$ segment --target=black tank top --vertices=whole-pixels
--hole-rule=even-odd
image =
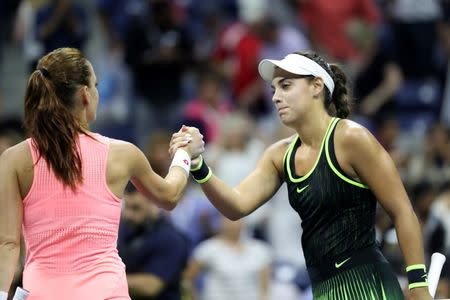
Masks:
[[[292,141],[284,156],[284,170],[288,189],[290,205],[296,210],[302,220],[303,233],[302,238],[302,244],[306,262],[308,268],[318,266],[325,261],[346,257],[355,251],[375,245],[375,222],[376,200],[374,195],[368,187],[350,178],[340,167],[335,156],[334,145],[334,133],[336,125],[340,119],[334,117],[328,127],[320,149],[318,158],[313,168],[306,174],[302,176],[297,175],[295,171],[295,154],[301,142],[298,136]]]

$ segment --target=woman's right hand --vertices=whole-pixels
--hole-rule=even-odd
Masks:
[[[170,142],[169,149],[170,157],[171,155],[172,159],[176,151],[181,148],[188,152],[191,158],[191,159],[195,159],[204,152],[205,148],[204,147],[205,144],[203,140],[203,136],[197,128],[193,127],[188,127],[183,125],[181,129],[177,132],[173,134]]]

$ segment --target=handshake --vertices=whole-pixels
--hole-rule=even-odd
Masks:
[[[205,151],[205,143],[203,140],[203,136],[198,129],[194,127],[190,127],[183,125],[178,132],[173,134],[170,142],[169,153],[172,159],[178,149],[182,149],[186,151],[195,165],[195,160],[198,160],[199,156]]]
[[[201,154],[205,151],[203,136],[196,127],[188,127],[183,125],[180,130],[172,135],[169,147],[169,153],[172,159],[172,163],[171,166],[178,166],[184,169],[188,175],[191,174],[194,180],[200,183],[205,183],[212,177],[212,171],[203,160]]]

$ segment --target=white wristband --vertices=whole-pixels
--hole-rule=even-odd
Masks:
[[[189,155],[185,150],[181,149],[177,149],[171,164],[170,167],[171,169],[173,166],[177,166],[183,168],[186,172],[189,177],[190,168],[191,164],[191,159]]]
[[[24,300],[29,296],[29,292],[27,290],[20,288],[22,287],[18,287],[17,286],[16,291],[12,300]]]
[[[8,298],[8,293],[3,291],[0,291],[0,300],[7,300]]]

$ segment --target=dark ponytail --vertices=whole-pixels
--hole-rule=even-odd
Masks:
[[[331,64],[330,67],[332,73],[331,75],[335,84],[335,86],[331,100],[325,102],[325,107],[329,110],[330,106],[334,106],[334,111],[336,112],[336,116],[340,118],[346,118],[349,116],[351,109],[351,97],[346,76],[342,69],[336,64]],[[328,92],[328,99],[330,98]]]
[[[327,87],[325,87],[325,91],[324,104],[326,110],[331,116],[335,116],[341,118],[346,118],[349,116],[351,109],[351,97],[347,79],[346,75],[338,65],[334,64],[329,65],[322,57],[315,53],[307,52],[296,52],[296,54],[302,55],[314,61],[319,64],[322,68],[326,70],[332,78],[335,85],[332,97],[331,94]]]
[[[43,157],[58,179],[73,189],[82,181],[82,162],[78,144],[78,135],[85,131],[72,113],[75,104],[74,97],[80,86],[85,85],[89,86],[90,71],[86,59],[79,50],[70,48],[60,48],[46,55],[38,62],[38,69],[31,74],[27,86],[25,98],[25,127],[39,153],[39,159]]]

